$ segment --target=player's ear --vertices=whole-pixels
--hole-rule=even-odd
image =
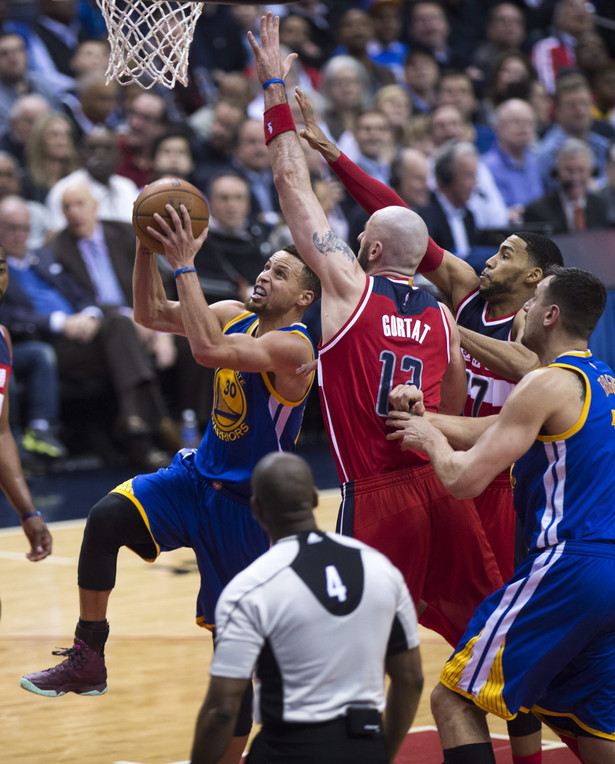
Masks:
[[[545,314],[543,324],[547,326],[554,324],[558,320],[560,316],[560,309],[557,304],[553,304],[549,306],[548,310]]]
[[[531,284],[535,285],[541,281],[543,277],[543,272],[541,268],[537,267],[533,267],[526,276],[526,280]]]
[[[302,291],[298,299],[297,304],[302,307],[307,307],[313,303],[315,299],[315,294],[313,290],[306,290],[308,289]]]

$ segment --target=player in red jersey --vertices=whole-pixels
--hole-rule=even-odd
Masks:
[[[536,285],[549,266],[563,264],[560,249],[548,238],[534,233],[519,232],[507,238],[493,257],[488,260],[480,278],[468,263],[441,249],[430,239],[426,255],[418,268],[435,285],[454,308],[466,364],[468,391],[463,413],[467,416],[485,416],[498,413],[516,381],[539,364],[536,355],[520,343],[525,321],[523,306],[532,296]],[[300,92],[297,97],[306,125],[301,134],[325,159],[355,200],[370,214],[389,205],[404,205],[403,201],[394,191],[365,173],[347,158],[324,134],[315,121],[308,100]],[[515,559],[515,518],[509,474],[508,469],[493,480],[482,494],[473,500],[505,581],[512,576]],[[508,725],[514,762],[539,763],[539,723],[521,714]],[[429,608],[422,618],[423,624],[437,630],[439,614]],[[521,536],[517,559],[525,554]],[[538,757],[533,760],[525,760],[530,753]]]
[[[265,135],[284,217],[302,257],[322,279],[322,336],[319,360],[319,381],[326,425],[343,485],[339,529],[383,551],[402,571],[417,606],[422,599],[437,616],[437,630],[450,642],[463,629],[483,592],[491,592],[502,578],[472,502],[454,500],[443,488],[424,456],[415,452],[394,453],[386,441],[388,394],[393,386],[407,382],[421,387],[429,409],[461,410],[465,398],[464,367],[452,314],[429,294],[412,286],[411,280],[425,251],[428,237],[424,222],[406,207],[394,206],[378,211],[366,224],[358,260],[347,244],[335,235],[311,188],[307,163],[291,117],[282,77],[292,58],[282,61],[278,44],[278,21],[269,14],[261,20],[261,45],[249,34],[258,73],[265,90]]]

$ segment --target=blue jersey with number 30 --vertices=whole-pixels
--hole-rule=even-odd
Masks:
[[[307,394],[300,401],[287,401],[276,392],[268,373],[250,373],[220,368],[215,369],[213,403],[211,418],[197,452],[195,464],[198,471],[207,478],[220,481],[232,488],[234,493],[247,499],[250,495],[249,481],[253,468],[262,456],[273,451],[293,451],[300,431]],[[258,317],[252,313],[245,313],[228,323],[224,330],[225,334],[241,333],[253,335],[258,327]],[[292,332],[304,338],[314,352],[314,346],[303,324],[296,323],[276,331]]]

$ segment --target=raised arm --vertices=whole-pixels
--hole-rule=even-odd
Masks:
[[[149,329],[181,335],[185,335],[179,303],[167,299],[157,263],[157,259],[153,251],[146,247],[137,239],[135,260],[133,272],[133,292],[134,318],[137,323]]]
[[[308,378],[296,375],[296,368],[314,359],[311,344],[302,336],[292,332],[269,331],[258,337],[239,333],[227,335],[223,334],[223,327],[233,318],[246,311],[240,302],[226,301],[209,306],[203,294],[197,274],[192,270],[195,256],[202,246],[203,234],[194,240],[189,214],[185,207],[181,205],[182,219],[171,205],[167,206],[173,228],[161,216],[156,217],[162,233],[149,229],[150,233],[158,238],[164,248],[165,255],[173,270],[188,269],[179,274],[176,281],[183,329],[198,363],[212,368],[221,367],[247,372],[273,372],[276,376],[276,389],[280,389],[277,377],[288,377],[284,386],[287,397],[297,401],[311,385],[312,374]],[[264,269],[273,271],[277,267],[269,264]],[[277,277],[274,271],[271,278]]]
[[[305,261],[321,279],[323,295],[323,338],[330,336],[348,317],[356,306],[364,290],[366,277],[349,246],[334,233],[311,187],[307,163],[295,129],[283,82],[285,65],[281,57],[279,45],[279,20],[269,13],[261,19],[261,45],[249,31],[248,37],[255,56],[256,71],[265,88],[265,136],[269,151],[275,184],[279,194],[281,208],[294,242]]]
[[[403,199],[392,189],[364,171],[344,154],[333,142],[329,140],[316,121],[308,97],[297,88],[295,95],[296,100],[301,110],[305,126],[300,132],[301,137],[305,139],[311,147],[322,155],[345,188],[366,213],[370,215],[378,210],[388,206],[407,206]],[[456,309],[460,301],[478,286],[478,278],[474,270],[469,264],[438,246],[430,236],[426,253],[417,270],[435,285],[450,301]]]
[[[48,556],[52,550],[52,536],[37,510],[25,479],[17,447],[10,428],[9,419],[9,391],[7,385],[0,413],[0,487],[15,510],[22,520],[22,528],[30,544],[30,550],[26,555],[29,560],[38,561]],[[4,329],[5,335],[10,349],[11,343],[8,331]]]

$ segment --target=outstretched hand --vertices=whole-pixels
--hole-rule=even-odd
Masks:
[[[172,228],[164,218],[157,213],[154,213],[154,218],[160,229],[160,232],[150,226],[146,227],[149,235],[160,241],[163,247],[165,256],[173,270],[183,267],[192,267],[196,255],[203,245],[208,235],[208,227],[204,229],[199,236],[195,238],[192,231],[192,223],[187,209],[184,204],[180,205],[181,218],[172,205],[167,204],[166,208],[171,220]]]
[[[308,142],[311,148],[319,152],[327,162],[333,162],[338,159],[341,153],[335,144],[328,139],[323,131],[318,124],[315,119],[310,101],[302,90],[296,87],[295,94],[295,98],[302,114],[305,127],[299,131],[299,135]]]
[[[290,53],[283,62],[279,43],[279,17],[275,17],[269,12],[260,19],[260,46],[251,31],[247,32],[248,40],[254,53],[255,61],[255,70],[261,84],[271,79],[285,79],[289,72],[292,64],[297,57],[297,53]]]

